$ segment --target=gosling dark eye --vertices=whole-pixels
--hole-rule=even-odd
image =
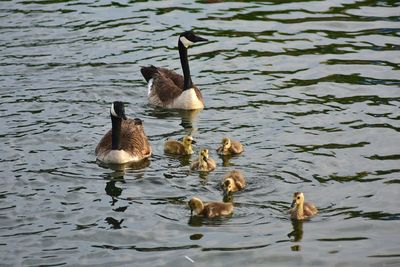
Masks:
[[[300,197],[297,197],[297,199],[300,199]]]

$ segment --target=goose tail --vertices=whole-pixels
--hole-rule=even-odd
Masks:
[[[158,73],[158,68],[152,65],[148,66],[142,66],[140,70],[142,74],[146,81],[147,82],[148,82],[153,78],[156,73]]]

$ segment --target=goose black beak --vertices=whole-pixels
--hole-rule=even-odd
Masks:
[[[291,204],[291,208],[294,208],[296,203],[296,200],[293,200]]]
[[[208,41],[208,39],[201,37],[196,35],[193,41],[194,42],[203,42]]]
[[[194,140],[191,141],[192,144],[196,144],[197,142]]]
[[[206,162],[208,162],[208,157],[203,157],[203,160]]]

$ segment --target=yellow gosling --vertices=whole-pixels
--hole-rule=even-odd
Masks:
[[[230,215],[233,211],[233,203],[215,202],[203,203],[199,198],[193,197],[188,203],[189,206],[191,210],[191,214],[192,216],[194,211],[195,215],[202,216],[208,218],[212,218],[222,216]]]
[[[167,140],[164,145],[164,152],[166,153],[178,155],[188,155],[193,154],[192,144],[193,144],[197,143],[194,141],[192,136],[186,135],[185,137],[184,135],[182,142],[181,141],[173,140]]]
[[[191,165],[191,170],[206,171],[211,171],[215,169],[216,168],[216,164],[214,160],[213,159],[209,157],[209,153],[208,149],[202,149],[200,152],[198,159],[195,160]]]
[[[243,152],[243,148],[242,144],[238,141],[234,141],[227,137],[224,137],[222,140],[222,144],[221,146],[217,148],[217,153],[220,155],[228,155],[239,154]]]
[[[293,195],[293,202],[292,202],[290,211],[291,219],[299,220],[303,220],[313,216],[318,213],[318,211],[316,207],[312,204],[308,202],[304,202],[304,194],[301,192],[295,192]]]
[[[246,178],[240,171],[234,170],[226,174],[222,182],[222,186],[225,194],[225,196],[243,189],[246,185]]]

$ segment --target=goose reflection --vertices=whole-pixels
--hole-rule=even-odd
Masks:
[[[118,220],[112,217],[108,217],[104,220],[110,225],[111,225],[111,228],[114,229],[121,229],[121,225],[124,220],[125,219]]]
[[[122,179],[114,179],[106,183],[105,192],[106,190],[107,195],[111,196],[112,202],[111,206],[114,206],[117,201],[118,203],[118,199],[117,199],[122,193],[123,189],[116,186],[116,181],[125,183],[125,181],[122,176]]]
[[[150,160],[146,158],[138,162],[133,162],[122,164],[106,164],[100,161],[97,161],[97,164],[102,167],[105,168],[110,169],[117,172],[122,172],[128,169],[134,170],[138,170],[143,169],[149,166],[150,166]]]
[[[291,239],[291,241],[296,242],[298,242],[302,240],[303,236],[303,221],[295,220],[291,220],[292,224],[292,226],[293,230],[288,234],[288,237],[291,238],[293,237],[293,239]]]
[[[150,117],[154,117],[158,119],[164,120],[172,118],[176,118],[176,117],[181,119],[180,125],[188,132],[192,134],[196,133],[197,130],[196,125],[197,117],[200,112],[203,109],[189,110],[172,110],[164,109],[156,107],[150,107],[152,108],[147,110],[146,115]]]
[[[230,161],[232,157],[232,155],[220,155],[218,156],[222,159],[222,163],[223,167],[228,167],[234,165],[230,163]]]

